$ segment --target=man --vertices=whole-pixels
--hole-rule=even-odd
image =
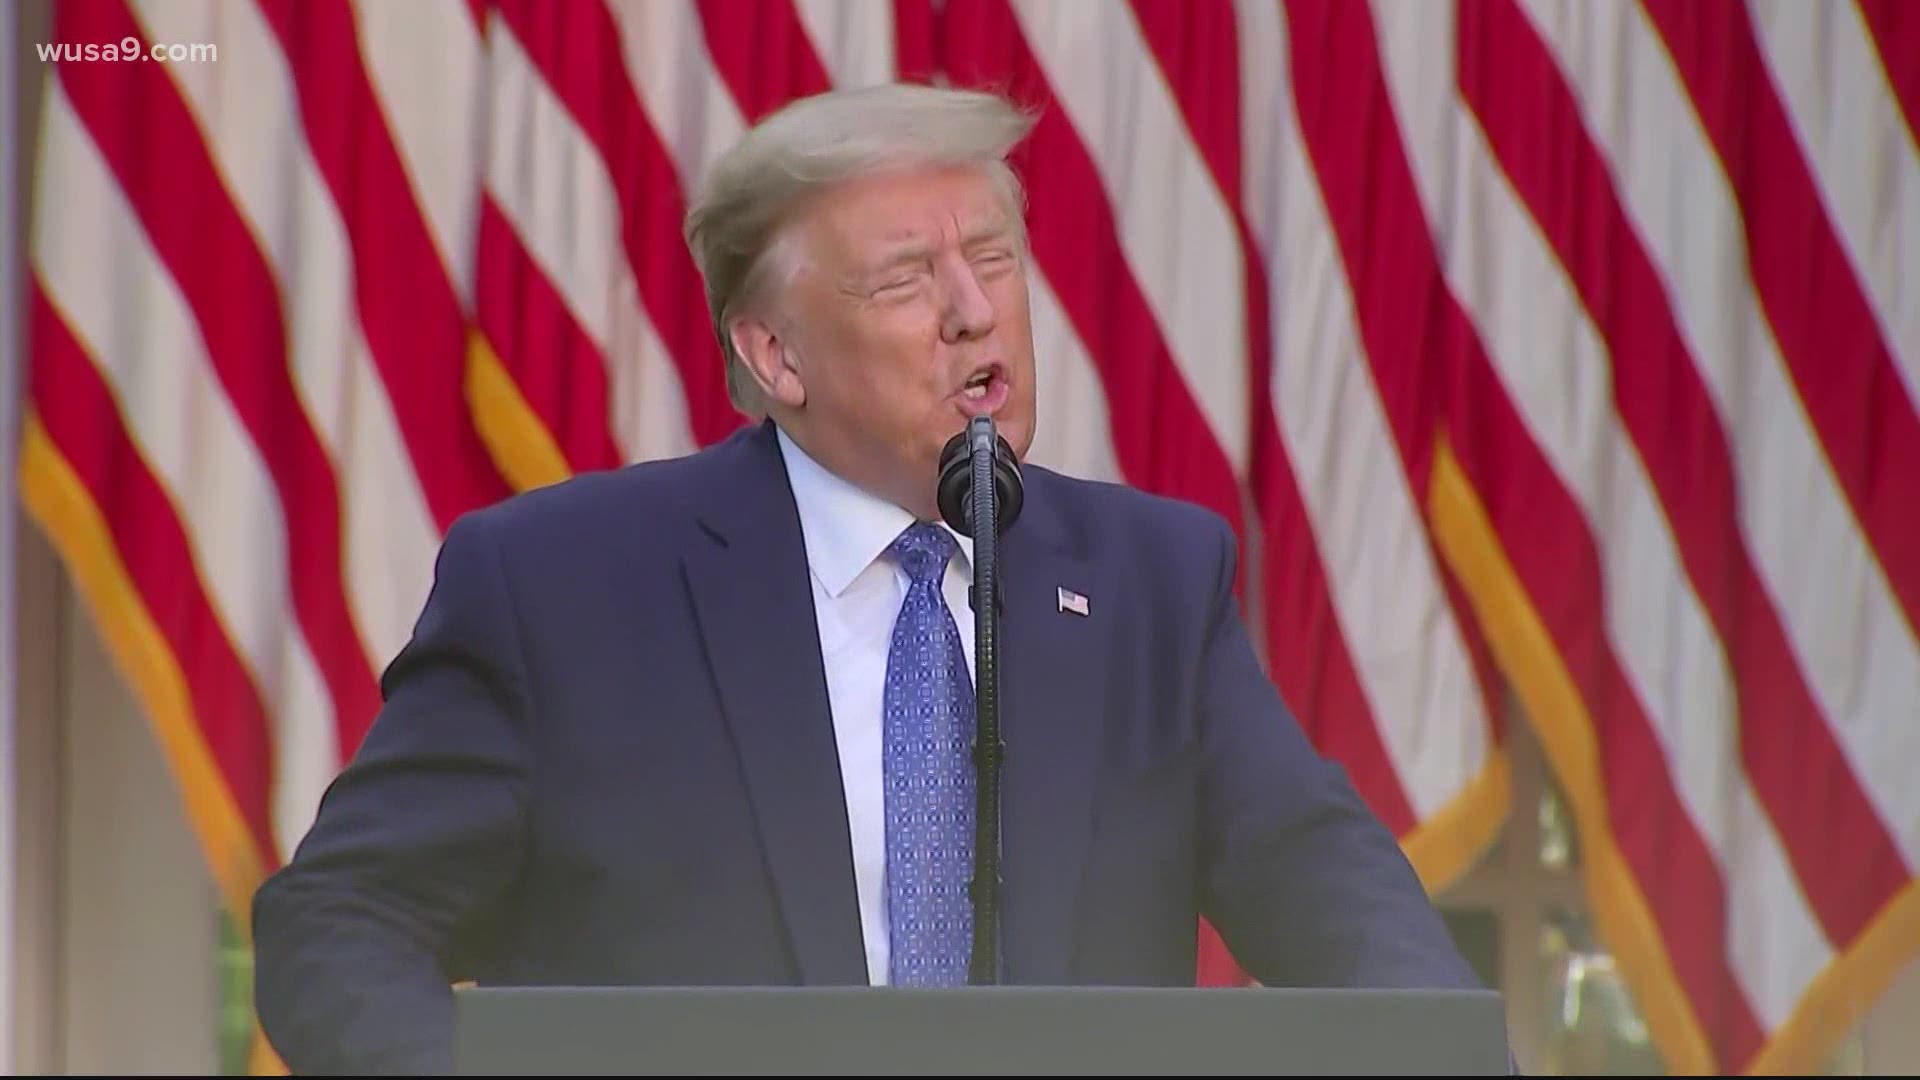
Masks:
[[[445,1071],[450,1065],[451,983],[959,985],[967,975],[973,806],[971,544],[940,523],[934,488],[939,450],[973,416],[988,413],[1017,455],[1032,444],[1036,386],[1020,187],[1003,160],[1031,120],[990,95],[897,86],[810,98],[764,121],[716,167],[687,221],[738,405],[765,420],[706,452],[572,480],[466,517],[449,532],[415,637],[385,675],[385,708],[289,865],[260,889],[255,906],[258,1003],[267,1033],[296,1071]],[[1004,982],[1191,985],[1199,917],[1210,918],[1246,970],[1267,984],[1475,986],[1396,842],[1306,740],[1258,666],[1234,602],[1235,542],[1223,520],[1199,508],[1025,466],[1025,509],[1003,537]]]

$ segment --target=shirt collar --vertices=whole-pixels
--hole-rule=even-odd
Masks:
[[[851,483],[822,466],[776,425],[777,436],[800,519],[810,570],[830,596],[837,597],[916,520],[910,512]],[[958,540],[963,569],[971,568],[972,539],[955,532],[944,521],[939,524]]]

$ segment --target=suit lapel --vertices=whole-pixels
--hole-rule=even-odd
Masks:
[[[843,789],[801,529],[771,425],[765,425],[733,443],[737,459],[699,516],[705,532],[686,551],[684,566],[706,652],[712,666],[803,984],[865,984],[867,979]]]
[[[1070,981],[1071,951],[1085,856],[1091,833],[1093,785],[1100,749],[1107,677],[1102,658],[1110,655],[1112,586],[1102,571],[1070,550],[1047,477],[1033,470],[1028,479],[1028,505],[1003,540],[1004,612],[1001,625],[1002,734],[1007,746],[1003,793],[1004,948],[1008,980],[1029,984],[1058,984]],[[1059,591],[1063,587],[1088,599],[1088,615],[1062,610]]]

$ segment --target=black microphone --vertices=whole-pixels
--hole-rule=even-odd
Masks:
[[[1000,779],[1006,748],[1000,736],[997,639],[1000,592],[997,579],[998,535],[1018,518],[1025,497],[1018,461],[989,416],[977,416],[942,448],[936,497],[944,520],[956,531],[973,539],[973,584],[968,597],[975,614],[976,722],[973,757],[976,772],[975,869],[968,887],[973,911],[973,939],[969,970],[970,985],[996,985],[999,981],[999,917],[1001,892]],[[992,526],[976,530],[974,522],[991,522]]]
[[[997,434],[991,416],[979,416],[946,443],[940,457],[937,501],[944,520],[958,533],[973,538],[975,468],[984,455],[989,462],[994,482],[986,493],[995,507],[998,531],[1004,532],[1017,518],[1022,508],[1024,491],[1018,461],[1009,444]]]

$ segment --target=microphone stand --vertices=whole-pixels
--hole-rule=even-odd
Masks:
[[[973,941],[969,972],[969,985],[996,985],[1000,979],[998,950],[1001,879],[1000,775],[1006,753],[999,726],[998,636],[999,594],[997,575],[999,520],[995,472],[996,434],[991,417],[981,416],[971,420],[966,434],[970,460],[974,583],[968,600],[975,613],[976,727],[973,755],[976,772],[976,832],[974,848],[974,873],[969,888],[973,909]]]
[[[969,968],[969,985],[996,985],[1000,980],[1001,853],[1000,782],[1006,748],[1000,732],[998,631],[1003,602],[998,578],[1000,533],[1017,519],[1025,500],[1018,460],[1009,444],[998,436],[991,416],[973,416],[965,430],[949,439],[940,456],[937,501],[943,519],[957,532],[973,538],[973,581],[968,601],[975,614],[975,652],[976,728],[972,754],[976,781],[974,872],[968,886],[973,916],[973,937]]]

